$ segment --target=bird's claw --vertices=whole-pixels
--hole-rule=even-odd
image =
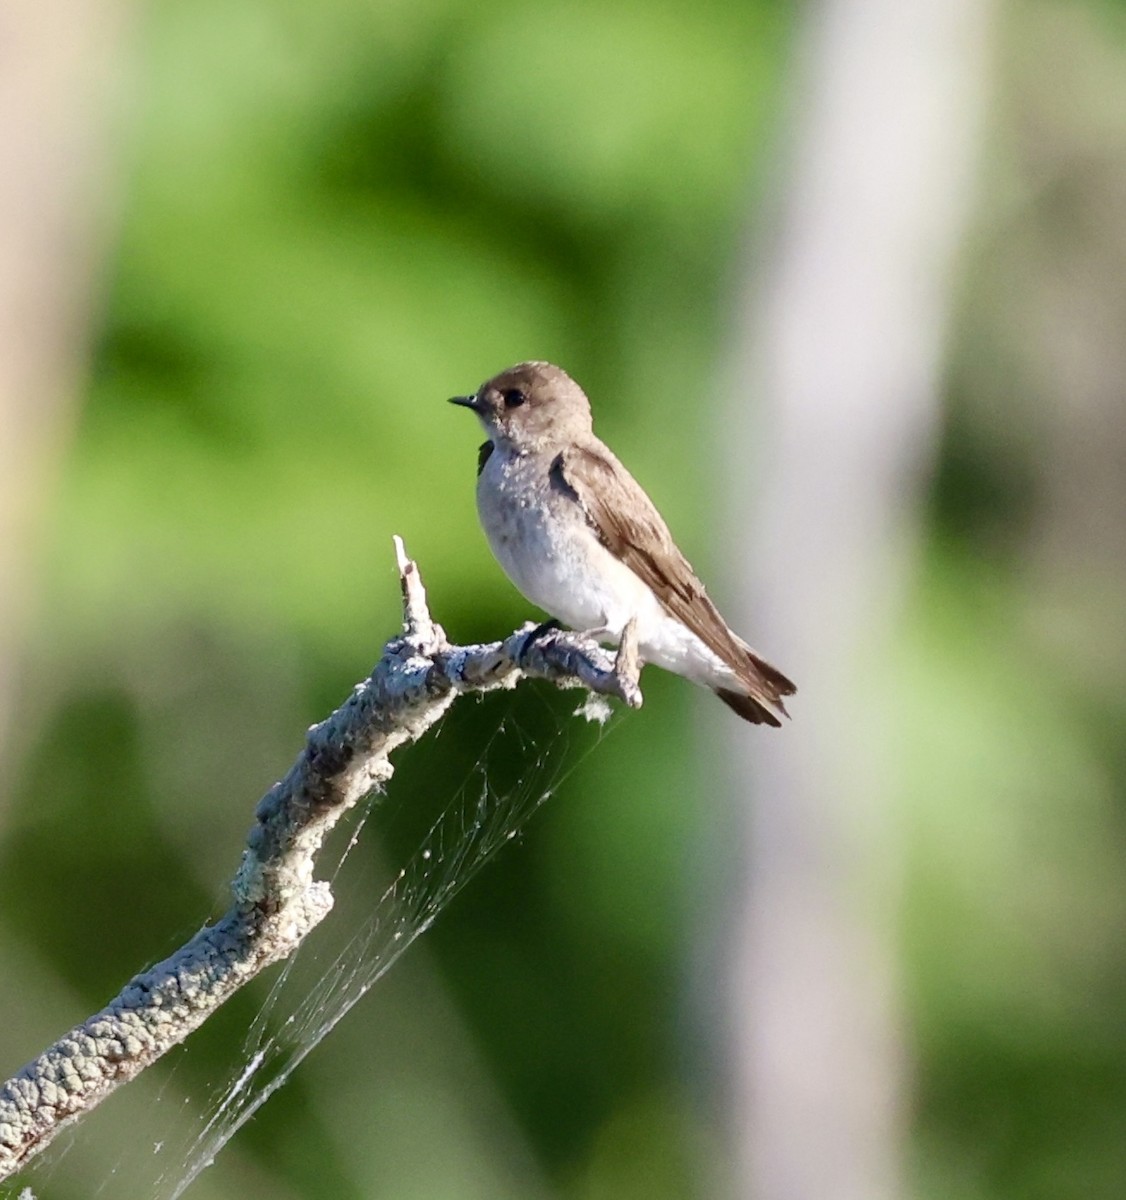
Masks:
[[[531,645],[545,635],[563,628],[562,623],[552,618],[535,627],[526,634],[521,643],[520,655],[521,659],[526,655]]]

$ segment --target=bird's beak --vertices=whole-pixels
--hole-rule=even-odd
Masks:
[[[449,398],[449,403],[468,408],[479,413],[481,410],[481,405],[476,395],[468,396],[457,396]]]

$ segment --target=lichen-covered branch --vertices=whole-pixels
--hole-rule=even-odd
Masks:
[[[10,1176],[50,1143],[54,1135],[184,1039],[242,985],[267,966],[288,956],[333,906],[330,886],[314,878],[316,858],[325,836],[344,813],[391,777],[390,753],[430,729],[461,694],[515,686],[522,678],[539,677],[562,687],[582,687],[639,706],[636,661],[627,654],[618,658],[582,635],[555,631],[540,634],[528,627],[499,643],[453,647],[430,615],[418,570],[395,538],[404,605],[404,631],[388,643],[373,671],[332,715],[308,731],[304,749],[286,775],[260,800],[233,887],[233,906],[218,922],[205,927],[176,953],[132,980],[105,1008],[76,1027],[0,1087],[0,1181]]]

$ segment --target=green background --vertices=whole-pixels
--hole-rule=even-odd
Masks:
[[[391,534],[420,562],[436,617],[456,641],[498,638],[532,615],[489,556],[472,506],[477,423],[443,402],[515,360],[541,357],[565,364],[593,397],[600,431],[649,489],[705,578],[721,575],[705,525],[720,493],[702,458],[716,437],[705,418],[720,386],[745,247],[785,155],[784,91],[800,14],[777,3],[547,2],[166,0],[145,5],[123,80],[122,214],[99,303],[79,427],[58,485],[19,721],[21,752],[0,845],[0,971],[10,978],[0,1044],[6,1074],[219,911],[256,799],[292,762],[305,728],[337,706],[399,624]],[[913,1194],[979,1199],[1121,1196],[1126,1188],[1126,928],[1123,571],[1105,489],[1057,451],[1078,421],[1096,464],[1126,441],[1126,404],[1074,413],[1051,300],[1102,346],[1120,337],[1126,149],[1126,20],[1117,5],[1008,5],[1003,12],[979,207],[962,254],[939,459],[918,530],[922,551],[899,638],[898,706],[907,732],[900,812],[909,846],[898,940],[912,1069],[906,1164]],[[510,849],[490,866],[221,1156],[192,1196],[662,1198],[723,1195],[726,1153],[721,1054],[704,1029],[710,906],[733,864],[721,848],[731,815],[698,785],[705,698],[681,681],[647,674],[645,710],[617,721]],[[575,700],[532,688],[459,708],[435,742],[409,753],[355,854],[398,862],[472,772],[479,748],[506,722],[488,768],[513,781],[544,752],[577,754],[593,735],[566,720]],[[28,1180],[50,1197],[85,1197],[117,1163],[134,1102],[113,1100],[94,1149],[73,1146]],[[168,1094],[192,1094],[226,1067],[269,983],[256,985],[169,1070]],[[357,883],[332,919],[362,921],[369,894]],[[1082,492],[1071,538],[1058,476]]]

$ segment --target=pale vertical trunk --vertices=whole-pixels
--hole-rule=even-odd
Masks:
[[[793,90],[793,125],[771,225],[752,267],[731,395],[729,529],[733,536],[749,513],[753,534],[735,555],[738,625],[799,684],[791,724],[775,734],[728,723],[729,766],[745,811],[745,878],[735,903],[727,992],[739,1195],[769,1200],[899,1200],[909,1081],[895,958],[899,856],[893,711],[897,702],[882,670],[918,531],[918,500],[939,424],[941,355],[956,251],[965,226],[984,101],[992,7],[988,0],[826,0],[807,10]]]
[[[88,314],[105,226],[105,188],[112,98],[121,63],[123,0],[6,0],[0,8],[0,799],[8,751],[8,735],[22,641],[26,634],[42,540],[44,512],[73,420],[87,341]]]

